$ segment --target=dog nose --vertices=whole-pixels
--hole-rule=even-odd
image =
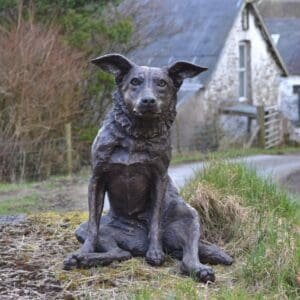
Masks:
[[[152,98],[144,98],[141,100],[142,104],[147,105],[154,105],[156,103],[156,99]]]

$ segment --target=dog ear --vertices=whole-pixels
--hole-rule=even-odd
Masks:
[[[134,63],[129,60],[125,57],[119,54],[106,54],[108,55],[101,56],[91,60],[91,62],[101,68],[101,69],[114,75],[117,83],[121,82],[123,76],[127,74],[134,65]]]
[[[168,73],[170,77],[171,77],[173,81],[175,86],[179,89],[184,79],[194,77],[198,75],[202,72],[207,70],[207,68],[187,62],[183,61],[179,61],[172,64],[172,65],[168,67]]]

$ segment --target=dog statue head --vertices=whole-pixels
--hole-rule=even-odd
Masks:
[[[184,79],[194,77],[208,69],[185,61],[178,61],[167,67],[158,68],[142,66],[137,65],[121,55],[117,54],[110,54],[98,57],[91,61],[105,71],[113,74],[128,111],[132,114],[139,118],[154,118],[159,116],[170,109],[170,107],[175,107],[176,103],[176,95]]]

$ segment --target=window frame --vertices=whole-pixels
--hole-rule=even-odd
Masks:
[[[238,47],[238,97],[239,101],[243,102],[251,100],[250,99],[250,89],[251,91],[250,84],[251,80],[250,75],[250,42],[245,40],[244,41],[240,41]],[[241,57],[242,52],[243,53],[243,57]],[[243,82],[242,83],[241,78],[243,78]],[[243,66],[242,64],[241,62],[243,62]]]

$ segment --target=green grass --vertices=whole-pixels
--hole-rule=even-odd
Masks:
[[[199,151],[191,151],[187,152],[177,153],[172,156],[171,164],[174,165],[185,163],[200,161],[216,159],[226,159],[240,157],[257,155],[261,154],[278,155],[285,154],[300,153],[300,147],[277,147],[279,148],[265,149],[256,148],[242,149],[233,149],[214,151],[216,152],[203,153]]]
[[[135,300],[143,300],[164,299],[174,299],[179,300],[183,299],[190,300],[194,300],[203,299],[204,294],[203,291],[199,290],[196,286],[195,282],[191,279],[187,278],[183,280],[171,285],[169,291],[166,293],[156,293],[158,292],[150,289],[151,288],[146,288],[142,289],[135,294],[132,298]]]
[[[34,210],[35,212],[40,204],[39,198],[39,194],[34,193],[33,194],[22,197],[11,197],[0,201],[0,215],[6,215],[22,213],[30,213]]]
[[[290,217],[294,216],[295,208],[286,192],[277,188],[275,183],[268,180],[264,180],[256,174],[256,171],[247,167],[242,164],[226,162],[214,161],[212,165],[204,169],[204,172],[199,173],[190,183],[190,186],[194,182],[202,181],[212,185],[218,189],[224,194],[237,195],[244,199],[244,204],[247,205],[253,206],[258,212],[263,213],[270,210],[282,217],[286,216]]]
[[[8,192],[12,192],[17,191],[21,189],[24,189],[31,188],[34,183],[29,182],[21,183],[1,183],[0,181],[0,192],[4,192],[4,193]]]

